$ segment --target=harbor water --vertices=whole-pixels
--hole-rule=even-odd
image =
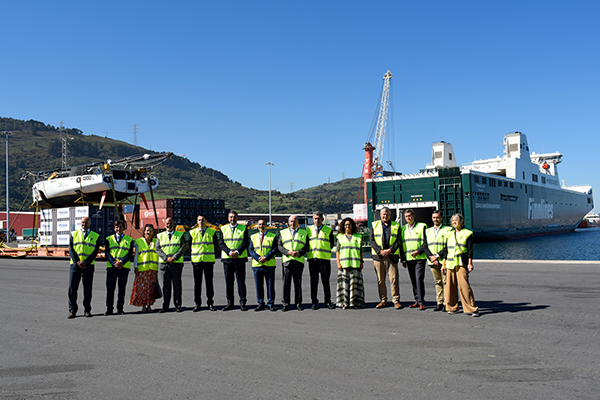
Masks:
[[[588,228],[584,229],[578,229],[571,233],[540,237],[483,243],[478,243],[474,245],[474,259],[481,259],[506,260],[591,260],[596,261],[600,260],[600,228]]]

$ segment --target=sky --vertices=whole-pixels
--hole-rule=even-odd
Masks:
[[[560,152],[565,156],[558,172],[567,185],[600,185],[596,155],[600,146],[600,1],[431,1],[257,1],[18,1],[0,0],[2,19],[0,27],[0,116],[78,128],[85,134],[95,134],[133,143],[133,125],[137,126],[137,144],[156,151],[172,151],[202,165],[220,170],[232,179],[250,188],[269,189],[269,163],[273,162],[271,188],[286,192],[361,175],[364,154],[362,147],[369,137],[386,70],[393,72],[389,125],[383,159],[392,161],[397,172],[415,173],[431,161],[432,142],[452,142],[459,165],[501,155],[504,134],[517,131],[527,134],[531,151]]]

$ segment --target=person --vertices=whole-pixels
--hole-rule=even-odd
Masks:
[[[107,261],[106,286],[107,290],[105,317],[113,314],[114,298],[114,293],[118,281],[117,306],[117,314],[122,315],[124,312],[125,293],[130,269],[130,262],[133,252],[133,238],[123,233],[125,225],[124,221],[119,220],[114,222],[114,228],[115,234],[108,236],[105,240],[105,254]]]
[[[249,241],[248,231],[246,225],[238,224],[238,213],[232,210],[228,215],[229,224],[225,226],[221,227],[221,234],[219,237],[219,243],[222,251],[221,255],[226,283],[226,294],[227,304],[222,311],[228,311],[234,309],[234,281],[237,281],[238,292],[240,299],[240,311],[247,311],[246,305],[247,301],[246,276],[246,265],[248,254],[247,250]]]
[[[154,292],[154,286],[157,281],[158,265],[158,255],[156,252],[156,239],[154,236],[154,228],[153,224],[148,224],[144,226],[144,237],[134,240],[134,257],[133,266],[135,274],[132,293],[130,301],[130,305],[141,307],[143,313],[152,312],[151,306],[155,303]]]
[[[357,234],[357,229],[354,220],[350,218],[344,218],[340,224],[337,239],[337,247],[336,258],[338,271],[337,286],[337,305],[343,309],[352,308],[360,308],[364,307],[364,289],[362,271],[364,264],[361,240],[361,235]]]
[[[333,231],[329,226],[323,225],[324,218],[322,211],[316,211],[313,215],[313,220],[314,224],[307,229],[309,248],[307,255],[310,277],[310,284],[312,307],[313,310],[317,310],[319,301],[318,299],[319,275],[323,286],[324,301],[326,306],[330,309],[336,308],[331,301],[331,290],[330,286],[331,266],[331,255],[335,242]]]
[[[473,292],[469,283],[469,273],[473,271],[473,232],[464,228],[464,217],[458,213],[452,216],[451,222],[454,229],[448,232],[446,237],[447,245],[447,253],[442,266],[442,272],[446,274],[446,311],[451,315],[456,313],[458,309],[458,300],[457,285],[460,294],[463,311],[470,314],[474,317],[480,317],[479,310],[475,302]]]
[[[434,226],[426,229],[425,233],[426,241],[420,249],[427,256],[427,260],[434,279],[436,290],[436,297],[437,305],[434,311],[442,311],[444,308],[444,286],[446,282],[446,275],[441,272],[442,263],[441,262],[445,256],[446,238],[447,233],[452,229],[447,226],[442,226],[442,213],[438,210],[434,210],[432,214],[432,221]]]
[[[373,222],[370,237],[370,244],[372,248],[372,257],[377,278],[380,303],[375,306],[379,309],[387,307],[388,303],[386,280],[386,275],[389,277],[392,299],[395,309],[401,309],[399,284],[398,279],[398,269],[400,238],[400,225],[396,222],[391,220],[391,213],[389,207],[383,207],[380,212],[380,221]]]
[[[175,231],[173,218],[169,217],[165,220],[165,225],[166,231],[159,233],[156,239],[156,252],[159,258],[159,279],[162,284],[163,298],[163,305],[159,312],[163,313],[169,311],[171,296],[173,294],[173,303],[177,312],[182,312],[182,273],[184,265],[183,254],[186,247],[182,232]]]
[[[252,258],[252,267],[254,274],[258,306],[254,311],[260,311],[265,310],[264,293],[264,284],[266,280],[267,292],[267,305],[270,311],[277,311],[274,304],[275,298],[275,275],[276,261],[275,257],[277,248],[277,235],[271,232],[267,232],[267,225],[266,220],[262,219],[257,222],[259,232],[252,235],[250,239],[249,249],[249,253]]]
[[[296,215],[291,215],[288,219],[288,229],[284,229],[280,231],[280,239],[278,247],[282,255],[283,269],[283,312],[290,310],[289,309],[291,294],[291,285],[293,280],[296,309],[302,312],[302,276],[303,272],[305,255],[310,247],[307,238],[307,233],[305,229],[299,228],[299,221]]]
[[[216,311],[214,304],[214,287],[213,282],[215,258],[215,249],[219,249],[218,236],[215,230],[207,226],[207,218],[203,215],[197,215],[197,228],[190,230],[190,235],[192,240],[191,247],[191,259],[193,268],[194,284],[194,295],[195,307],[193,311],[197,312],[201,310],[202,298],[201,300],[203,273],[205,280],[207,304],[210,311]]]
[[[73,231],[70,236],[69,245],[70,264],[69,287],[68,293],[69,305],[69,319],[75,318],[78,310],[77,299],[77,294],[80,281],[82,282],[83,288],[83,299],[84,313],[85,317],[92,317],[91,310],[92,290],[95,267],[95,258],[98,252],[100,244],[99,238],[99,234],[91,230],[91,219],[88,217],[83,217],[80,222],[81,226],[80,230]]]
[[[421,310],[426,310],[425,301],[425,290],[424,277],[426,261],[427,257],[421,249],[426,242],[425,229],[428,227],[423,223],[416,223],[414,217],[414,211],[408,208],[404,213],[404,217],[407,223],[401,227],[401,237],[402,243],[401,256],[403,267],[408,269],[414,296],[415,303],[409,306],[411,308],[418,308]]]

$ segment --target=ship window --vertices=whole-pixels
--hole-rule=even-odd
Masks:
[[[523,180],[525,180],[525,171],[523,171]]]
[[[485,184],[487,183],[487,178],[486,177],[482,177],[482,183]]]
[[[534,182],[538,182],[538,176],[536,174],[532,174],[532,181]]]
[[[546,182],[546,178],[544,177],[542,177],[542,183],[545,184]]]
[[[496,182],[494,178],[490,178],[489,181],[489,186],[492,187],[496,187]]]
[[[479,183],[479,176],[474,176],[474,181],[475,183]]]
[[[434,152],[434,158],[438,159],[442,158],[442,152],[440,151],[436,151],[438,152]]]
[[[525,193],[527,193],[527,185],[525,185]]]
[[[508,187],[508,182],[506,181],[504,181],[504,187]]]
[[[449,156],[449,160],[452,160],[452,153],[448,153]]]
[[[509,149],[510,152],[515,152],[519,150],[519,145],[517,144],[510,144]]]
[[[513,182],[510,182],[510,188],[514,188],[514,186]]]

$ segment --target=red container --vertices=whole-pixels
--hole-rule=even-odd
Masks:
[[[169,217],[173,217],[173,209],[171,208],[159,208],[157,205],[156,212],[156,216],[157,216],[159,220],[168,218]],[[140,220],[154,219],[155,212],[154,211],[156,210],[150,209],[140,209],[139,214]]]
[[[159,200],[155,200],[154,204],[157,209],[172,209],[173,207],[173,200],[171,199],[163,199]],[[153,208],[152,202],[151,198],[146,198],[148,206],[146,208],[146,204],[142,201],[140,201],[140,210],[144,210],[148,209],[152,210]]]

